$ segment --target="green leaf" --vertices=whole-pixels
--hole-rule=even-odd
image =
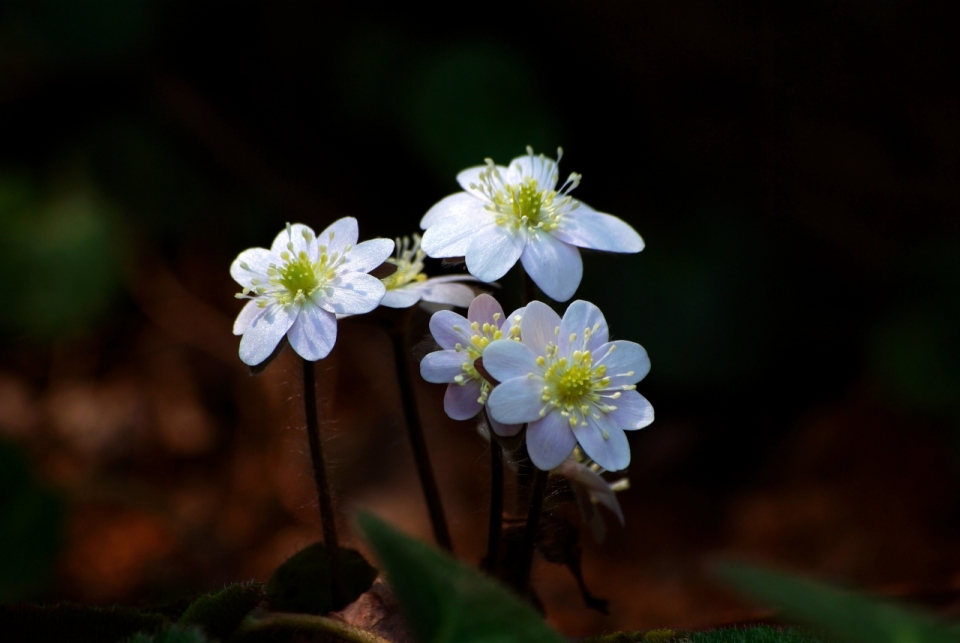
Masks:
[[[323,543],[317,542],[306,547],[285,562],[273,573],[266,587],[266,593],[273,611],[292,612],[311,614],[327,614],[335,609],[331,595],[326,550]],[[370,588],[378,573],[356,549],[340,548],[340,561],[346,602],[351,603]]]
[[[736,588],[764,602],[782,609],[787,615],[819,626],[841,639],[853,643],[960,643],[960,631],[941,624],[928,615],[906,607],[836,588],[819,582],[739,564],[728,563],[721,566],[718,570],[721,577]]]
[[[189,606],[178,621],[179,625],[185,627],[198,626],[210,637],[216,639],[224,639],[237,629],[246,615],[256,607],[263,597],[263,586],[260,582],[248,584],[233,584],[216,593],[205,595],[198,598]]]
[[[566,640],[549,628],[535,611],[500,584],[450,557],[400,533],[372,515],[362,513],[357,519],[359,527],[374,549],[387,575],[413,634],[420,643],[469,643],[474,642],[495,643],[562,643]]]
[[[103,608],[66,604],[47,606],[19,604],[5,606],[0,604],[0,640],[14,640],[18,643],[114,643],[125,640],[138,632],[155,633],[169,625],[169,621],[161,615],[116,606]]]

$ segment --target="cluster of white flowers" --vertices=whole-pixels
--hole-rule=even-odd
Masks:
[[[431,208],[422,219],[423,237],[359,242],[356,219],[342,218],[317,235],[305,224],[290,225],[276,237],[270,249],[252,248],[241,253],[231,267],[231,274],[244,290],[236,296],[250,300],[237,317],[233,333],[241,335],[240,358],[252,366],[269,358],[285,335],[295,352],[307,360],[319,360],[330,354],[336,339],[338,317],[367,313],[380,305],[402,309],[423,301],[469,308],[466,318],[447,309],[434,314],[429,327],[441,350],[424,357],[420,372],[427,381],[448,384],[444,404],[448,416],[460,420],[472,418],[485,406],[494,432],[504,436],[516,435],[526,425],[525,441],[532,462],[545,471],[562,466],[578,446],[597,466],[614,472],[627,467],[631,455],[624,431],[642,428],[653,422],[653,406],[634,389],[651,368],[644,348],[630,341],[609,341],[607,324],[599,308],[584,300],[574,301],[561,319],[548,305],[535,301],[507,316],[493,297],[475,294],[464,281],[492,282],[504,276],[518,261],[540,290],[557,301],[570,300],[580,284],[583,269],[579,248],[622,253],[638,253],[645,245],[635,230],[619,218],[596,211],[569,195],[582,178],[574,173],[559,187],[558,161],[529,152],[504,167],[488,162],[461,172],[456,178],[464,191],[446,197]],[[469,274],[427,278],[423,273],[425,256],[440,258],[464,257]],[[386,262],[396,266],[394,273],[380,280],[367,273]]]

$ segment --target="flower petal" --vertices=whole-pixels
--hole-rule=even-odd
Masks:
[[[621,391],[621,396],[610,403],[617,408],[608,414],[611,420],[618,426],[624,430],[635,430],[643,428],[651,424],[654,419],[654,410],[651,403],[644,397],[634,390]]]
[[[314,361],[325,358],[334,347],[337,336],[337,321],[335,315],[316,306],[312,301],[308,301],[304,305],[300,313],[288,331],[288,339],[292,348],[304,359]]]
[[[407,308],[416,304],[422,298],[422,290],[418,284],[413,286],[405,286],[387,291],[380,303],[381,306],[393,308]]]
[[[504,337],[520,337],[520,323],[526,307],[521,307],[509,314],[503,321],[501,327]],[[512,330],[516,326],[516,331]]]
[[[645,349],[637,343],[624,340],[618,340],[613,342],[609,342],[598,348],[594,353],[594,365],[604,364],[607,369],[606,375],[611,378],[611,383],[615,385],[634,384],[644,378],[649,372],[651,367],[649,358]]]
[[[420,363],[420,373],[424,380],[433,383],[451,383],[457,375],[464,375],[463,366],[467,360],[466,353],[452,350],[442,350],[427,354]]]
[[[500,422],[508,424],[531,422],[540,418],[539,411],[545,405],[542,401],[542,391],[545,384],[543,378],[534,376],[514,378],[503,382],[494,388],[488,399],[487,405],[492,417]]]
[[[267,307],[264,314],[258,317],[246,328],[240,343],[239,354],[241,361],[251,366],[258,364],[270,356],[281,340],[293,324],[299,312],[299,306],[289,306],[273,305]]]
[[[519,183],[522,178],[533,178],[537,180],[540,189],[553,190],[556,186],[559,176],[558,166],[556,161],[543,155],[528,154],[513,159],[510,164],[510,182]]]
[[[444,198],[429,209],[420,222],[421,229],[427,229],[446,217],[462,215],[473,216],[483,211],[484,200],[467,192],[458,192]]]
[[[484,210],[481,202],[475,200],[477,204],[476,208],[464,213],[446,216],[433,223],[425,231],[421,241],[421,248],[428,256],[436,258],[464,256],[474,238],[480,234],[485,234],[487,228],[496,227],[495,219],[493,214]]]
[[[431,333],[441,348],[450,350],[454,349],[458,343],[465,346],[469,344],[471,335],[469,331],[470,323],[465,317],[451,311],[443,310],[435,313],[430,317],[429,328]]]
[[[516,435],[523,428],[523,424],[505,424],[498,421],[488,412],[487,416],[491,429],[498,435],[506,437],[511,437]]]
[[[322,231],[317,237],[318,246],[322,245],[326,246],[329,255],[336,253],[342,256],[348,245],[352,246],[356,246],[359,236],[357,220],[353,217],[345,217],[336,221]]]
[[[526,241],[522,236],[511,231],[504,227],[494,224],[475,233],[465,254],[467,267],[471,274],[482,281],[489,283],[503,277],[516,263],[524,251]]]
[[[497,381],[505,382],[514,378],[526,377],[531,372],[542,376],[544,369],[537,362],[537,355],[528,347],[519,342],[508,339],[501,339],[491,343],[483,350],[483,366]]]
[[[546,344],[557,341],[561,319],[553,309],[540,301],[533,301],[525,307],[521,320],[521,337],[523,344],[531,348],[536,355],[546,355]]]
[[[290,252],[294,255],[298,255],[300,251],[306,251],[311,260],[316,260],[318,256],[317,251],[316,236],[312,228],[303,224],[297,223],[291,225],[279,233],[275,238],[271,247],[271,251],[278,255],[283,252]]]
[[[571,298],[581,282],[583,270],[582,260],[578,249],[561,241],[552,235],[542,233],[528,242],[521,259],[524,268],[543,292],[556,301],[565,301]]]
[[[598,212],[581,203],[579,207],[571,211],[562,217],[558,228],[552,233],[561,240],[578,247],[621,253],[639,253],[644,247],[644,241],[634,228],[619,218],[605,213]]]
[[[576,300],[568,306],[561,320],[558,345],[561,355],[568,355],[575,350],[585,350],[595,351],[604,344],[608,342],[609,336],[608,326],[602,313],[598,307],[591,303],[583,300]],[[583,342],[585,328],[591,330],[589,339],[584,347]],[[576,337],[571,345],[570,336],[576,333]]]
[[[475,417],[483,405],[478,401],[481,394],[481,386],[478,381],[471,379],[461,385],[456,383],[448,385],[444,398],[444,409],[448,416],[456,420],[466,420]]]
[[[379,304],[386,292],[385,286],[379,279],[364,273],[347,273],[340,276],[327,287],[323,289],[323,295],[314,294],[314,301],[324,309],[334,313],[362,314],[375,309]]]
[[[259,308],[257,300],[249,300],[245,305],[238,315],[233,327],[233,335],[241,335],[245,333],[247,329],[254,320],[261,315],[266,313],[266,308]]]
[[[421,289],[421,296],[424,301],[451,305],[464,308],[468,307],[475,296],[474,290],[465,284],[459,283],[436,283],[434,279],[428,279],[423,285]]]
[[[544,417],[528,424],[526,434],[527,449],[533,464],[542,470],[550,470],[557,467],[561,463],[572,453],[577,442],[567,420],[557,412],[551,412]]]
[[[480,165],[468,168],[458,173],[456,179],[458,183],[466,193],[487,203],[490,199],[475,187],[483,184],[480,175],[489,168],[487,165]],[[503,176],[509,169],[503,166],[495,166],[497,171]],[[471,185],[476,186],[471,189]]]
[[[495,315],[499,315],[499,318],[502,322],[503,312],[502,307],[496,299],[488,294],[484,293],[475,297],[470,303],[467,315],[467,319],[471,322],[476,322],[482,325],[486,323],[495,324]]]
[[[609,471],[619,471],[624,469],[630,464],[630,453],[629,444],[623,430],[615,424],[607,415],[601,412],[598,417],[587,415],[587,426],[577,425],[572,429],[577,441],[587,455],[603,468]]]
[[[240,253],[231,265],[230,273],[234,280],[242,286],[253,289],[252,279],[260,279],[260,285],[265,285],[268,279],[267,272],[271,263],[280,266],[283,260],[276,254],[269,250],[262,248],[251,248]]]
[[[624,522],[623,514],[615,493],[607,482],[596,472],[572,458],[568,458],[558,467],[557,472],[571,480],[583,486],[588,492],[591,499],[604,505],[616,515],[622,526]]]
[[[346,270],[366,273],[380,265],[393,254],[395,244],[393,240],[381,238],[375,238],[360,243],[348,251],[346,260],[340,270]]]

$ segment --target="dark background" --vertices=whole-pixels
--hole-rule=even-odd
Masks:
[[[261,578],[318,533],[303,441],[296,364],[287,354],[256,379],[245,374],[229,327],[240,306],[226,268],[241,249],[266,245],[288,220],[322,228],[340,216],[357,216],[363,237],[410,234],[431,204],[457,189],[455,173],[489,156],[504,164],[530,144],[549,154],[563,145],[562,171],[584,175],[575,196],[634,225],[648,244],[639,256],[585,256],[585,278],[577,294],[605,310],[614,336],[642,343],[654,367],[640,389],[656,406],[657,422],[632,437],[631,489],[621,495],[628,521],[600,547],[585,542],[586,577],[596,593],[613,601],[608,619],[584,609],[566,572],[541,562],[535,577],[554,623],[571,635],[616,628],[697,627],[747,618],[754,613],[712,583],[708,562],[730,554],[891,594],[914,596],[960,588],[960,275],[958,47],[953,23],[930,4],[897,0],[789,3],[671,2],[534,2],[421,12],[406,5],[369,3],[4,0],[0,15],[0,275],[0,599],[152,602],[246,578]],[[363,325],[342,324],[337,347],[320,371],[332,420],[326,428],[345,515],[360,505],[427,539],[429,531],[402,429],[388,341]],[[469,426],[442,418],[442,387],[422,385],[420,400],[460,555],[476,561],[483,549],[487,448]],[[500,295],[507,307],[517,302],[513,272]]]

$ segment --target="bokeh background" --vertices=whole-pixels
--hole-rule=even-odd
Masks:
[[[650,352],[654,369],[639,389],[655,404],[658,421],[632,437],[631,489],[620,495],[628,520],[597,547],[584,532],[584,574],[594,593],[612,600],[609,618],[584,608],[566,570],[540,562],[534,579],[554,624],[572,636],[616,628],[701,627],[755,618],[757,610],[716,586],[708,569],[717,556],[739,557],[914,600],[951,595],[960,585],[960,297],[958,44],[952,24],[930,4],[900,0],[781,3],[709,2],[534,2],[422,12],[402,3],[315,3],[296,1],[4,0],[0,19],[0,599],[152,604],[240,579],[260,578],[319,534],[303,433],[297,364],[287,353],[255,379],[239,363],[230,324],[240,306],[226,268],[239,250],[266,245],[288,220],[321,227],[342,216],[357,216],[363,236],[408,235],[431,204],[456,190],[455,173],[489,156],[504,163],[530,145],[547,153],[565,147],[561,171],[583,174],[579,198],[632,223],[648,246],[633,257],[588,254],[579,295],[604,309],[615,336],[641,342]],[[344,323],[336,350],[319,371],[329,418],[325,429],[344,514],[365,506],[424,539],[430,534],[402,424],[388,340],[376,328]],[[442,417],[442,386],[422,385],[418,396],[459,555],[474,562],[483,552],[488,450],[471,426]],[[512,273],[499,293],[508,308],[518,300]]]

